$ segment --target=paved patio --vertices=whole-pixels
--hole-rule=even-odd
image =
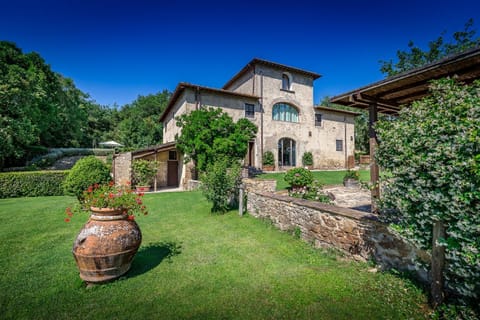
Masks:
[[[371,197],[370,190],[358,187],[331,186],[327,186],[322,189],[327,193],[330,193],[334,198],[333,202],[336,206],[354,209],[367,212],[371,212]]]

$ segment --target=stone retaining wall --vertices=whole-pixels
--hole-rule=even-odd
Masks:
[[[394,268],[403,271],[413,271],[423,281],[427,281],[427,274],[425,270],[417,270],[414,263],[416,259],[429,263],[430,257],[423,251],[419,250],[388,228],[386,224],[378,221],[378,217],[372,214],[346,208],[342,208],[318,202],[294,198],[288,196],[276,194],[264,189],[271,189],[272,185],[261,180],[256,181],[249,179],[251,181],[245,181],[247,197],[247,211],[252,215],[258,218],[265,218],[271,220],[280,230],[291,231],[300,229],[302,239],[311,243],[316,247],[335,247],[355,259],[364,261],[372,258],[384,269]],[[258,188],[254,187],[258,181]]]

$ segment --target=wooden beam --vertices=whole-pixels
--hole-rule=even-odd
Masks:
[[[432,306],[435,308],[442,304],[444,299],[443,285],[444,279],[443,274],[443,270],[445,262],[445,247],[439,244],[440,239],[445,239],[446,235],[445,227],[442,221],[435,221],[433,226],[432,247],[431,272],[432,277],[431,288],[431,292]]]
[[[371,193],[371,204],[372,212],[377,212],[377,201],[380,195],[379,186],[379,168],[376,162],[375,157],[376,148],[378,143],[374,126],[378,119],[378,108],[376,103],[371,103],[369,107],[369,134],[370,156],[370,178],[372,186]]]

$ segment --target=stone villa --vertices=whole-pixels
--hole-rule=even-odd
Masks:
[[[136,151],[127,156],[131,161],[137,158],[150,158],[158,160],[161,165],[157,179],[158,187],[167,186],[185,186],[192,174],[183,163],[183,157],[175,151],[174,137],[181,130],[176,125],[175,117],[206,106],[222,108],[226,112],[236,121],[241,118],[248,118],[259,128],[256,138],[249,143],[248,153],[244,165],[262,168],[262,156],[267,151],[273,152],[275,159],[275,170],[283,170],[302,165],[302,157],[305,152],[311,152],[313,156],[313,169],[347,168],[353,162],[354,150],[354,119],[357,113],[337,110],[326,107],[314,106],[313,97],[313,82],[321,76],[316,73],[260,59],[253,59],[220,89],[185,83],[178,84],[160,120],[164,124],[163,145]],[[126,172],[121,175],[122,168],[118,168],[115,180],[120,183]]]

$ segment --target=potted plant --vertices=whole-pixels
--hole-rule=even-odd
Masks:
[[[311,152],[305,152],[302,157],[302,162],[305,167],[310,170],[311,169],[313,168],[313,156]]]
[[[347,170],[343,178],[343,183],[345,187],[353,188],[354,187],[358,187],[359,185],[359,175],[358,171],[354,170]]]
[[[158,163],[155,161],[151,161],[143,159],[139,159],[134,161],[132,165],[133,177],[136,187],[136,191],[142,192],[149,191],[153,180],[157,173],[158,169]]]
[[[275,167],[274,164],[275,162],[273,152],[269,151],[265,151],[263,155],[262,166],[262,170],[267,171],[273,171]]]
[[[90,283],[99,283],[109,281],[117,278],[124,274],[130,269],[131,263],[141,243],[142,235],[138,225],[134,220],[135,215],[141,214],[146,215],[147,211],[142,202],[143,193],[136,193],[128,186],[115,186],[112,181],[108,184],[90,186],[83,194],[83,198],[74,209],[67,208],[65,221],[69,222],[75,213],[85,211],[90,211],[90,218],[77,235],[72,251],[79,270],[81,279]]]

